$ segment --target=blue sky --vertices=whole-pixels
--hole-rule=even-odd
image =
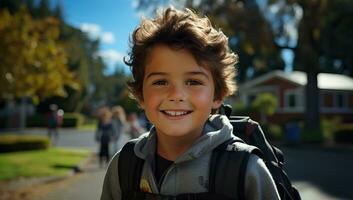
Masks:
[[[129,72],[129,68],[123,63],[123,57],[126,56],[129,50],[129,36],[139,23],[142,14],[136,11],[134,4],[135,0],[53,0],[52,3],[60,2],[63,7],[65,20],[70,24],[88,33],[89,36],[93,38],[99,38],[101,42],[100,52],[99,53],[103,58],[108,67],[105,73],[108,74],[114,72],[117,66],[122,67],[124,71]],[[290,51],[283,50],[282,55],[286,63],[285,71],[291,71],[292,66],[293,53]],[[288,26],[289,31],[295,34],[292,25],[287,23],[292,26]],[[296,35],[293,36],[296,41]],[[275,9],[276,7],[271,8]]]
[[[56,0],[60,2],[63,7],[65,20],[70,24],[88,33],[89,36],[93,38],[100,38],[101,46],[99,54],[104,58],[108,67],[107,73],[113,72],[117,64],[124,67],[125,71],[129,71],[128,67],[123,64],[122,61],[123,56],[127,55],[129,48],[129,37],[132,32],[139,22],[140,16],[134,7],[133,0],[60,0]]]

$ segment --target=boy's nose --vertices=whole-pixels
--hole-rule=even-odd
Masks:
[[[170,89],[169,95],[168,96],[168,100],[170,101],[177,102],[181,102],[185,100],[185,93],[181,87],[179,86],[172,86]]]

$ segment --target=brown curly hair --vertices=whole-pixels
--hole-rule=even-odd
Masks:
[[[138,100],[143,100],[143,82],[145,70],[145,65],[152,48],[157,44],[164,44],[170,47],[180,49],[186,49],[192,54],[200,65],[207,68],[212,73],[215,87],[215,100],[221,100],[225,97],[235,93],[236,87],[234,78],[236,74],[235,65],[238,59],[237,55],[231,52],[228,45],[228,38],[224,35],[222,31],[218,31],[212,27],[211,23],[207,17],[200,17],[194,12],[189,9],[179,10],[170,7],[162,13],[159,13],[155,19],[143,19],[139,27],[133,32],[131,40],[131,51],[129,54],[130,58],[127,62],[124,58],[125,63],[130,66],[134,80],[128,82],[129,89],[134,98]]]

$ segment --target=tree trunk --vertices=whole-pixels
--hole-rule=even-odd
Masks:
[[[20,121],[19,128],[20,130],[24,130],[26,128],[27,114],[27,106],[26,97],[21,97],[20,112]]]
[[[305,123],[305,128],[311,130],[316,130],[320,128],[320,121],[319,100],[319,96],[318,81],[317,77],[318,73],[314,70],[312,69],[315,67],[307,67],[308,70],[306,71],[307,75],[307,84],[305,90],[306,102]]]
[[[307,75],[307,84],[305,88],[305,99],[306,97],[305,105],[306,109],[304,119],[305,117],[305,129],[310,130],[320,130],[319,90],[318,85],[319,59],[319,54],[318,50],[316,46],[318,42],[314,35],[314,32],[318,23],[319,17],[317,8],[311,4],[306,2],[307,3],[302,2],[303,14],[303,18],[299,27],[298,34],[298,41],[299,59],[301,64],[302,64]]]

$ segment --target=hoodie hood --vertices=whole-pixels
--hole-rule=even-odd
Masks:
[[[178,157],[175,161],[175,163],[179,163],[195,159],[206,153],[210,152],[219,145],[235,136],[232,135],[233,128],[228,118],[224,115],[211,115],[205,124],[202,133],[201,137],[197,139],[193,145],[183,154]],[[154,157],[156,149],[156,138],[157,136],[155,128],[152,128],[151,131],[144,134],[138,138],[134,150],[136,155],[144,160],[148,157]]]

